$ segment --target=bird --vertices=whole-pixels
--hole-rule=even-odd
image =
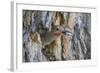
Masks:
[[[53,27],[52,27],[51,31],[49,31],[47,30],[41,33],[40,34],[41,40],[43,45],[45,45],[49,44],[57,38],[62,35],[72,37],[73,35],[73,34],[66,26],[65,28],[61,26],[55,26]]]

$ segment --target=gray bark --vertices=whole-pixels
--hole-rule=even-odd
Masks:
[[[23,40],[23,62],[34,62],[51,61],[55,61],[62,60],[60,61],[67,60],[78,60],[91,59],[91,15],[90,13],[86,13],[68,12],[60,12],[42,11],[37,11],[27,10],[23,10],[23,36],[22,34]],[[61,33],[59,37],[57,36],[55,36],[60,34],[58,33]],[[57,34],[55,35],[56,32]]]

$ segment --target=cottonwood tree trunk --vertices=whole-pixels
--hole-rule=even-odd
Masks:
[[[67,60],[78,60],[87,59],[91,59],[91,15],[90,13],[86,13],[68,12],[60,12],[42,11],[37,11],[27,10],[23,10],[23,62],[33,62],[50,61]]]

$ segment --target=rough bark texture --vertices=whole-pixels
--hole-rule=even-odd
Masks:
[[[72,60],[80,60],[91,59],[91,15],[90,13],[86,13],[68,12],[59,12],[41,11],[23,10],[23,17],[22,15],[23,21],[23,35],[22,33],[23,41],[23,62],[34,62],[51,61],[55,61]]]

